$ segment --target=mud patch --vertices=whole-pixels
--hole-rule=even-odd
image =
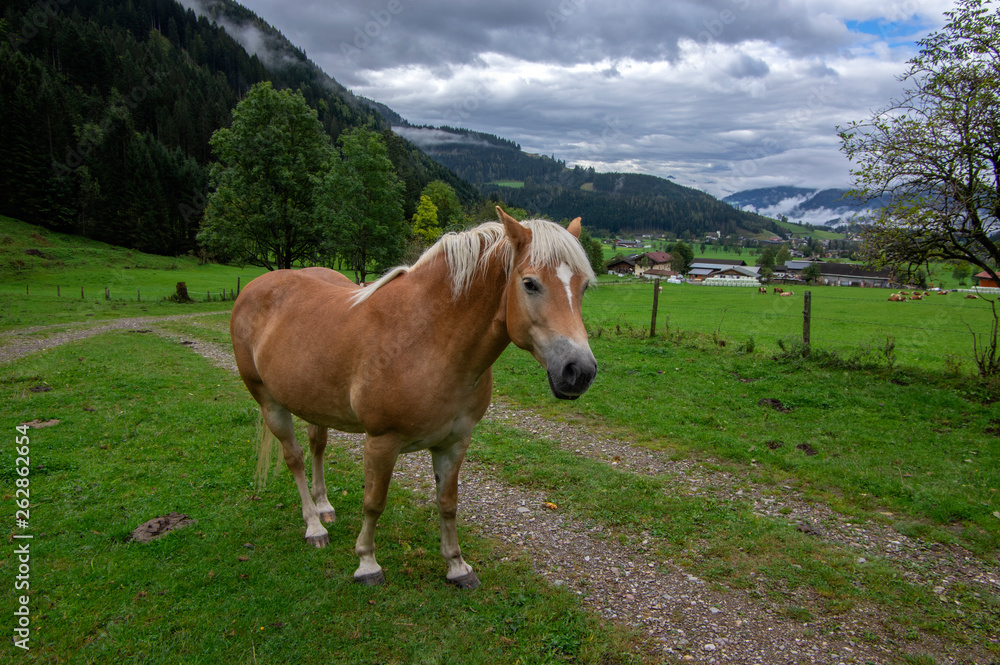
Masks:
[[[758,401],[758,405],[770,407],[782,413],[789,413],[792,409],[784,405],[780,400],[771,398],[763,398]]]
[[[20,423],[20,426],[26,426],[31,428],[36,429],[53,426],[59,424],[61,421],[57,419],[50,419],[43,421],[36,419],[24,423]]]
[[[796,449],[803,451],[807,456],[813,456],[818,454],[818,451],[809,444],[807,443],[803,443],[796,446]]]
[[[766,441],[765,445],[771,450],[776,450],[781,448],[784,446],[783,442],[775,440]]]
[[[48,392],[52,390],[52,387],[48,385],[37,385],[29,388],[29,392],[37,393]]]
[[[167,515],[154,518],[142,524],[133,531],[127,541],[144,543],[149,542],[172,531],[183,528],[194,523],[193,519],[183,514],[175,512],[172,512]]]

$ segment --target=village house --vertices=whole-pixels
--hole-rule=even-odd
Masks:
[[[977,286],[985,288],[988,287],[1000,287],[1000,286],[985,270],[973,276],[973,279],[978,280]]]
[[[646,253],[643,259],[644,265],[651,269],[666,270],[670,270],[673,258],[670,253],[657,251]]]

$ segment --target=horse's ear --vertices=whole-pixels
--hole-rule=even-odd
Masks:
[[[504,225],[506,235],[518,251],[522,250],[530,241],[531,237],[530,232],[516,220],[501,209],[499,205],[496,208],[500,220]]]
[[[569,233],[575,237],[575,238],[579,239],[582,231],[581,218],[577,217],[569,223],[568,229]]]

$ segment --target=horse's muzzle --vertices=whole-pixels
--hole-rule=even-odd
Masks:
[[[559,340],[546,356],[547,373],[551,391],[556,398],[570,400],[576,399],[587,391],[596,376],[597,370],[596,360],[588,347],[581,347],[567,340]]]

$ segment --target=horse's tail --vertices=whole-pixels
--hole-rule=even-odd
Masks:
[[[257,431],[259,440],[258,455],[258,460],[255,472],[255,486],[257,490],[263,489],[267,482],[269,474],[270,462],[272,456],[279,444],[277,439],[264,422],[262,411],[258,416],[257,425]]]

